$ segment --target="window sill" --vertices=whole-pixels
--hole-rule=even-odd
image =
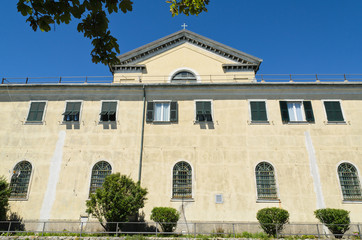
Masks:
[[[195,119],[194,124],[212,124],[215,122],[213,121],[196,121]]]
[[[194,198],[171,198],[171,202],[194,202],[195,201]]]
[[[26,121],[25,120],[24,125],[45,125],[46,124],[45,121]]]
[[[28,201],[28,197],[24,198],[11,198],[10,196],[9,201]]]
[[[328,121],[324,123],[327,125],[347,125],[347,122],[345,121]]]
[[[358,200],[344,200],[343,199],[342,204],[362,204],[362,199]]]
[[[280,199],[257,199],[256,202],[259,203],[280,203]]]
[[[80,121],[64,121],[60,122],[61,125],[65,125],[69,124],[80,125]]]
[[[290,121],[286,123],[283,124],[292,125],[307,125],[315,122],[301,121]]]
[[[266,120],[267,121],[251,121],[250,120],[249,125],[270,125],[270,122]]]

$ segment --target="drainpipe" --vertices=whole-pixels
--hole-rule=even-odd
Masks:
[[[142,167],[143,149],[144,134],[145,116],[145,112],[146,96],[146,92],[144,84],[143,86],[143,114],[142,121],[141,138],[140,152],[139,167],[138,183],[140,186],[141,182],[141,177]]]

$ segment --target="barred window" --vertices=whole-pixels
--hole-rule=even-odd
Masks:
[[[343,163],[339,165],[338,169],[338,173],[341,187],[344,200],[362,200],[361,190],[360,183],[358,175],[357,170],[352,164],[347,163]]]
[[[257,187],[257,191],[258,199],[269,200],[277,199],[277,195],[275,178],[274,169],[272,165],[266,162],[260,162],[256,167],[255,171]]]
[[[89,194],[95,193],[96,191],[96,189],[101,188],[105,180],[106,176],[110,175],[112,170],[111,166],[108,162],[104,161],[101,161],[97,163],[93,166],[91,178],[90,189]]]
[[[14,167],[13,172],[10,183],[11,193],[10,197],[14,199],[26,199],[27,197],[28,190],[32,169],[32,165],[27,161],[21,161]]]
[[[175,198],[192,198],[192,170],[190,164],[187,163],[183,161],[176,163],[173,169],[173,182],[172,197]]]
[[[176,73],[172,78],[172,82],[182,83],[195,82],[197,80],[195,75],[192,73],[188,71],[183,71]]]

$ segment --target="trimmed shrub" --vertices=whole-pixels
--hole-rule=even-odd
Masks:
[[[321,222],[326,225],[329,230],[334,234],[335,238],[342,238],[344,233],[349,230],[350,226],[349,225],[350,223],[349,212],[345,210],[341,209],[338,209],[327,208],[323,209],[319,209],[314,211],[314,214],[317,219]]]
[[[177,223],[178,219],[179,221],[180,214],[176,209],[168,207],[156,207],[152,209],[150,219],[160,224],[161,227],[164,232],[172,232],[176,229]]]
[[[5,178],[6,177],[0,176],[0,221],[5,221],[6,219],[7,213],[9,209],[9,204],[8,200],[10,196],[11,191],[8,183]]]
[[[280,208],[273,207],[271,208],[266,208],[260,209],[257,213],[257,218],[260,224],[262,229],[269,235],[274,237],[283,229],[284,225],[284,224],[288,223],[289,219],[289,215],[288,211]]]

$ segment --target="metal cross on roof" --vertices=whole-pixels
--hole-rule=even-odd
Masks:
[[[189,26],[187,25],[186,25],[184,22],[183,25],[180,26],[183,27],[184,31],[186,28],[187,27]]]

